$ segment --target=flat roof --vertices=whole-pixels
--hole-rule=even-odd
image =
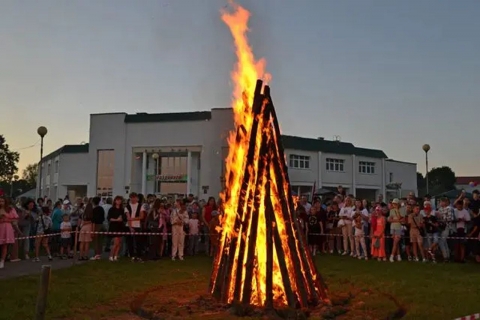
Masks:
[[[69,145],[65,145],[52,152],[48,154],[42,158],[42,162],[45,161],[52,159],[61,154],[70,153],[70,154],[77,153],[88,153],[89,149],[89,144],[87,143],[85,144]]]
[[[408,162],[404,161],[402,161],[391,159],[386,159],[385,161],[400,163],[413,165],[417,165],[417,163]]]
[[[381,150],[355,147],[352,143],[346,142],[321,139],[308,138],[288,135],[282,135],[282,140],[284,148],[308,151],[322,152],[336,154],[355,155],[373,158],[388,158],[386,154]]]

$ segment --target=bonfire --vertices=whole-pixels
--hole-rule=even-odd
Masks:
[[[233,12],[222,11],[222,19],[230,29],[235,43],[237,62],[231,77],[235,85],[233,104],[235,127],[229,138],[229,154],[226,161],[226,190],[222,196],[225,204],[225,213],[222,220],[220,245],[215,259],[211,278],[210,289],[214,297],[227,304],[239,303],[269,309],[275,309],[284,307],[297,308],[306,308],[328,302],[327,290],[316,268],[295,215],[295,203],[292,196],[285,157],[280,135],[280,130],[269,87],[263,80],[268,81],[270,77],[265,71],[265,60],[256,61],[246,35],[250,13],[239,5],[233,5]]]

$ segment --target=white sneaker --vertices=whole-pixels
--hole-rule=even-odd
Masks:
[[[4,267],[4,261],[2,260],[0,260],[0,269],[3,269]]]
[[[350,254],[351,257],[355,257],[355,255],[353,252],[351,253]]]
[[[402,259],[400,255],[397,256],[397,261],[402,261]]]
[[[365,257],[365,261],[368,261],[368,257],[366,255]]]
[[[183,261],[185,259],[182,257],[180,257],[179,260]]]
[[[96,255],[91,258],[89,259],[93,261],[94,260],[100,260],[101,258],[101,256],[100,255]]]
[[[25,260],[30,260],[30,258],[28,254],[25,254]]]
[[[419,262],[419,259],[417,258],[413,258],[414,263],[415,262]]]
[[[115,261],[114,258],[110,256],[109,259],[110,262],[114,262]]]
[[[116,257],[113,257],[113,259],[116,263],[119,259],[118,256],[114,256]]]
[[[330,254],[333,254],[335,252],[332,250],[330,250]]]
[[[348,254],[347,250],[346,252],[345,250],[342,254],[342,256],[344,256]]]
[[[363,258],[359,255],[358,258],[360,260]]]
[[[395,261],[393,256],[390,256],[389,261],[393,263]]]
[[[425,264],[427,261],[427,259],[424,258],[423,261]]]
[[[175,257],[172,257],[172,261],[175,261]]]

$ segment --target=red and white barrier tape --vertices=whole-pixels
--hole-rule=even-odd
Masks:
[[[480,319],[480,313],[475,313],[477,314],[474,314],[466,316],[460,317],[453,320],[469,320]]]
[[[135,233],[128,232],[119,232],[97,231],[70,231],[71,234],[77,233],[105,235],[114,235],[123,236],[134,235],[157,236],[162,236],[167,235],[171,237],[172,233],[146,232],[133,232]],[[6,239],[8,240],[21,240],[38,238],[58,236],[62,233],[54,233],[52,234],[45,234],[32,236],[28,236],[16,237],[13,239]],[[458,240],[475,240],[479,241],[480,239],[476,237],[454,237],[456,236],[442,237],[438,236],[437,239]],[[343,235],[341,234],[310,233],[309,235],[319,236],[334,237],[343,237]],[[198,236],[209,236],[215,234],[205,234],[199,233]],[[368,235],[364,235],[363,238],[373,238],[372,236]],[[394,238],[393,236],[389,235],[385,235],[384,238]],[[426,235],[421,238],[425,239],[433,236]],[[0,239],[0,243],[2,240],[4,241],[5,239]],[[355,237],[355,235],[353,234],[350,236]],[[403,239],[406,236],[402,236]],[[8,241],[6,242],[12,242]]]

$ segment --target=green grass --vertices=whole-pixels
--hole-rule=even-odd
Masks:
[[[404,319],[449,319],[474,313],[480,312],[478,289],[480,282],[479,266],[472,264],[453,264],[391,263],[372,261],[360,261],[345,257],[333,256],[321,256],[316,259],[318,268],[328,285],[332,297],[336,300],[348,300],[348,305],[341,307],[350,312],[339,318],[348,319],[380,319],[390,314],[398,308],[384,293],[390,294],[407,310]],[[103,317],[111,319],[129,312],[129,303],[135,295],[157,286],[154,299],[148,299],[148,307],[153,310],[163,308],[164,314],[179,315],[185,304],[206,293],[211,267],[211,260],[205,257],[198,257],[181,262],[163,261],[141,264],[133,264],[129,262],[122,262],[115,264],[104,261],[85,264],[66,269],[52,271],[52,276],[48,301],[47,319],[99,319]],[[0,281],[0,319],[32,319],[38,287],[39,275]],[[177,305],[179,309],[165,309],[164,304]],[[188,318],[193,318],[198,315],[192,314]],[[181,298],[181,303],[175,303]]]

